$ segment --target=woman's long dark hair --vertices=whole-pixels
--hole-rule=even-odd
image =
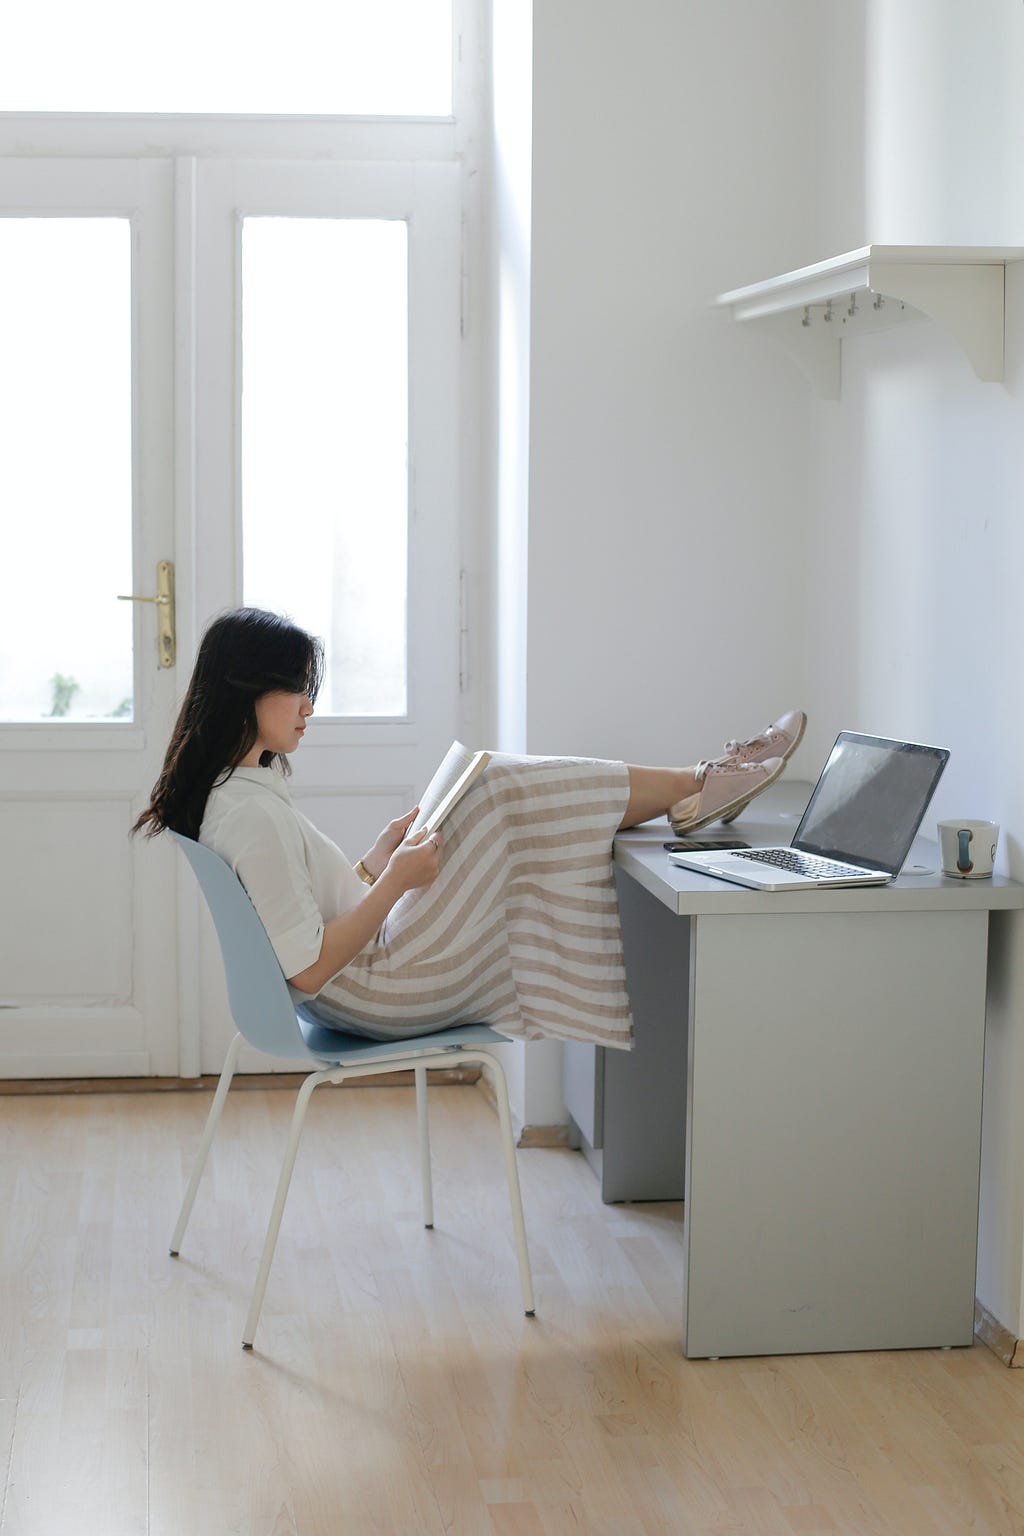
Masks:
[[[283,617],[260,609],[244,608],[224,613],[210,624],[201,642],[193,672],[150,803],[135,823],[133,833],[143,828],[150,837],[167,828],[197,840],[210,790],[252,750],[258,735],[254,703],[263,695],[280,690],[306,694],[315,702],[323,677],[323,643]],[[268,767],[278,759],[284,772],[290,771],[284,755],[262,752],[259,765]]]

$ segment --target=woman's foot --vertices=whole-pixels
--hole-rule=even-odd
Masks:
[[[693,775],[700,787],[697,792],[669,807],[668,818],[676,835],[692,832],[717,820],[731,820],[758,794],[780,775],[785,765],[783,757],[771,757],[760,763],[740,763],[727,759],[698,764]]]
[[[800,743],[806,727],[807,717],[803,711],[793,710],[787,712],[758,734],[743,741],[728,741],[724,744],[723,755],[717,762],[754,763],[763,763],[770,757],[779,757],[785,762]],[[739,813],[740,808],[720,818],[725,823],[730,823]]]

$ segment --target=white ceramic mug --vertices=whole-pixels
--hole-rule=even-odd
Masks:
[[[941,868],[944,874],[963,879],[987,878],[992,875],[999,830],[998,825],[990,821],[963,819],[941,821],[937,824]]]

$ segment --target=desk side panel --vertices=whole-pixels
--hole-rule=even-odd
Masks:
[[[685,1353],[696,1356],[968,1345],[973,1337],[984,1036],[987,916],[984,912],[863,913],[798,916],[763,915],[697,919],[695,940]]]
[[[664,1201],[684,1198],[687,1028],[690,922],[676,916],[630,878],[617,874],[628,987],[635,1026],[634,1049],[628,1053],[609,1050],[604,1053],[602,1198],[607,1202],[627,1200]]]

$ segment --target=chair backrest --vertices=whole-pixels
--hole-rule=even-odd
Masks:
[[[295,1007],[269,937],[241,882],[227,863],[210,848],[171,831],[172,838],[185,854],[196,876],[215,925],[223,959],[230,1008],[238,1031],[252,1044],[267,1054],[288,1058],[307,1058],[310,1054],[296,1016]]]

